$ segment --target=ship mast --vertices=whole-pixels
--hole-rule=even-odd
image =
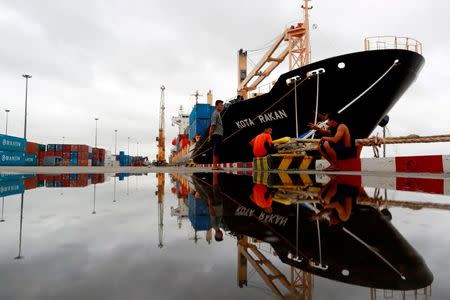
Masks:
[[[250,72],[247,72],[247,52],[241,49],[238,53],[238,87],[237,91],[239,95],[245,99],[249,99],[249,93],[257,89],[260,83],[265,79],[284,61],[286,57],[289,57],[289,71],[307,65],[311,63],[311,54],[309,28],[309,10],[314,8],[308,4],[310,0],[302,0],[303,3],[301,7],[303,11],[303,22],[285,29],[276,39],[270,48]]]

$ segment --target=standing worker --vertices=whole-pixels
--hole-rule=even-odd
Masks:
[[[220,157],[222,151],[223,129],[222,121],[220,113],[223,109],[223,100],[216,100],[215,105],[216,109],[212,115],[211,120],[211,124],[209,132],[208,142],[212,143],[213,149],[213,165],[212,170],[223,170],[218,165]]]
[[[258,135],[249,142],[250,146],[252,146],[254,156],[257,157],[262,157],[268,154],[272,154],[277,153],[277,151],[273,145],[272,140],[271,134],[272,132],[272,128],[265,128],[263,132],[262,133]]]

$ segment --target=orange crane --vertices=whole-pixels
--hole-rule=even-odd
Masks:
[[[309,12],[312,8],[309,4],[310,0],[302,0],[303,4],[301,7],[303,11],[303,22],[299,23],[284,30],[275,40],[269,49],[251,71],[247,74],[247,51],[239,50],[238,55],[238,94],[244,99],[252,98],[259,93],[250,93],[255,91],[263,80],[267,78],[272,72],[275,69],[288,57],[289,61],[289,71],[311,63],[311,53],[309,27]]]
[[[157,156],[156,165],[160,166],[164,166],[168,164],[167,163],[165,157],[165,94],[164,96],[165,86],[163,85],[162,84],[161,89],[160,109],[159,136],[155,139],[158,143],[158,152]]]

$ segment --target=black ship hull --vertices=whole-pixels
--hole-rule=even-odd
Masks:
[[[244,162],[252,160],[252,152],[248,145],[249,141],[267,127],[273,128],[273,139],[287,136],[294,137],[308,131],[307,123],[314,122],[317,98],[318,111],[323,113],[338,112],[354,100],[358,99],[340,113],[343,121],[349,128],[354,138],[363,138],[368,137],[382,119],[391,109],[416,78],[424,63],[424,58],[419,54],[411,51],[397,50],[379,50],[360,52],[339,56],[316,62],[281,75],[269,93],[258,96],[245,101],[237,99],[226,105],[222,113],[222,117],[224,128],[224,150],[220,160],[224,162]],[[205,164],[211,162],[211,144],[202,140],[195,149],[192,156],[195,163]],[[311,71],[319,71],[319,75],[311,75]],[[296,84],[290,79],[298,77]]]
[[[414,290],[429,286],[433,280],[433,275],[423,259],[381,212],[370,206],[354,204],[350,220],[338,225],[331,226],[325,222],[317,222],[311,218],[315,213],[306,205],[285,205],[273,202],[270,214],[257,206],[250,198],[254,184],[251,177],[225,174],[219,174],[217,183],[220,187],[220,192],[223,205],[223,224],[228,231],[239,239],[245,236],[269,243],[282,262],[316,275],[346,283],[380,289],[401,290]],[[211,174],[193,174],[196,186],[208,191],[209,197],[214,197],[217,204],[218,191],[213,192]],[[361,187],[354,187],[356,191]]]

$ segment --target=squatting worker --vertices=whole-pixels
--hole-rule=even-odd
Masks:
[[[257,157],[262,157],[268,154],[272,154],[277,152],[274,146],[273,146],[271,134],[272,132],[272,128],[265,128],[263,132],[252,139],[249,143],[252,147],[254,156]]]
[[[356,157],[356,151],[355,142],[352,138],[348,128],[345,124],[340,122],[340,117],[337,113],[328,114],[328,119],[327,123],[329,130],[318,129],[316,124],[309,124],[309,127],[317,130],[320,135],[329,135],[322,137],[319,143],[318,151],[330,162],[330,166],[324,170],[332,171],[333,170],[339,170],[337,164],[337,159],[346,159]]]
[[[222,151],[223,129],[222,121],[220,113],[223,109],[223,100],[216,100],[215,105],[216,109],[212,115],[211,120],[211,125],[210,127],[208,141],[212,144],[213,148],[213,165],[212,170],[221,170],[218,165],[220,157]]]

